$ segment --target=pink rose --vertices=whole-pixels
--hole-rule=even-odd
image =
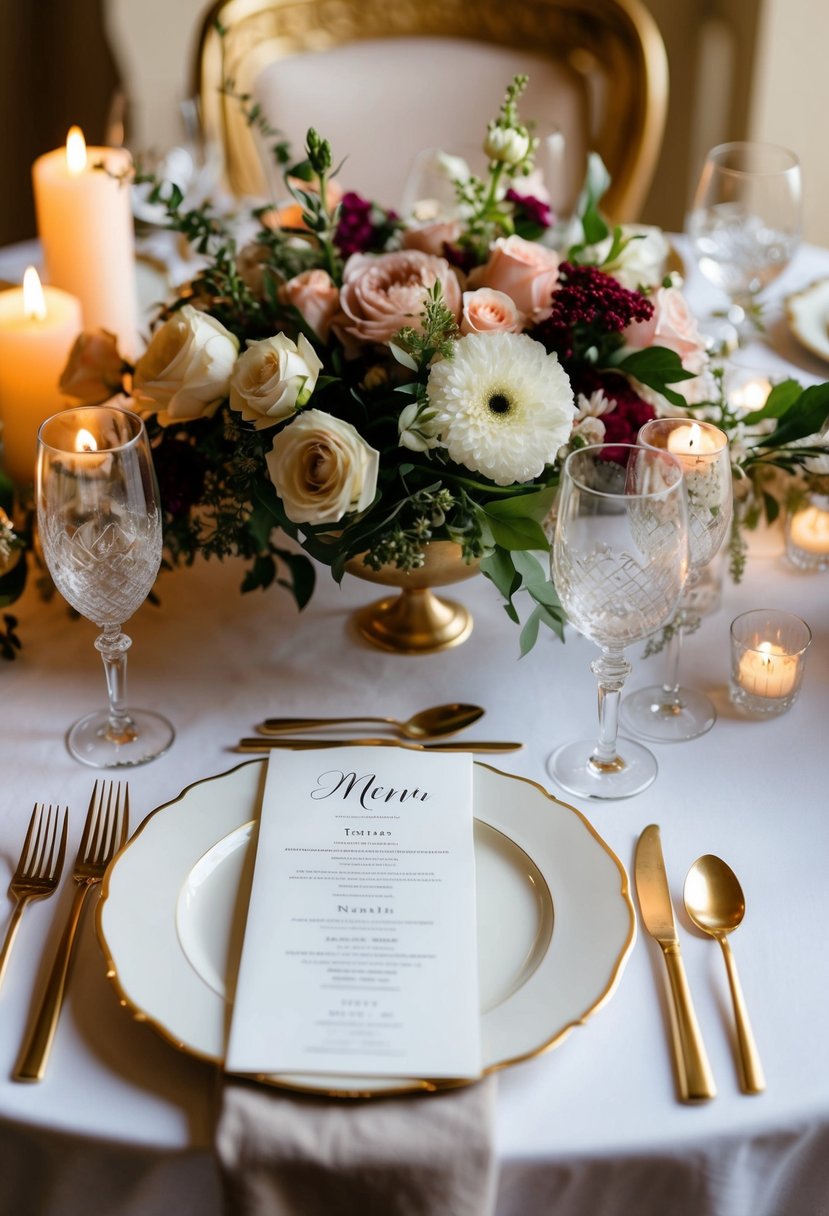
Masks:
[[[346,342],[350,338],[360,342],[383,343],[388,341],[404,326],[421,329],[420,317],[426,296],[437,280],[441,284],[445,304],[457,320],[461,307],[461,292],[457,277],[445,259],[417,251],[398,251],[374,256],[362,254],[354,254],[345,265],[340,296],[340,315],[335,324]]]
[[[463,310],[460,325],[461,334],[494,332],[501,331],[516,333],[522,332],[524,319],[511,297],[500,291],[496,291],[489,288],[480,289],[463,293]]]
[[[445,243],[451,245],[457,241],[461,231],[460,220],[438,220],[432,222],[420,224],[404,231],[402,241],[404,248],[438,256],[442,256]]]
[[[327,341],[332,322],[339,309],[339,291],[326,271],[320,269],[311,269],[301,273],[285,283],[279,290],[279,298],[282,303],[294,306],[309,326],[323,342]]]
[[[704,341],[699,332],[697,322],[681,292],[674,287],[661,287],[649,297],[654,306],[653,316],[648,321],[634,322],[624,331],[625,344],[632,349],[644,349],[653,346],[661,346],[678,354],[686,371],[699,374],[706,368],[707,358]]]
[[[498,238],[493,245],[488,262],[484,266],[476,268],[469,276],[470,287],[487,287],[509,295],[521,313],[533,323],[546,319],[552,312],[551,298],[558,281],[559,256],[552,250],[514,235],[506,238]]]
[[[118,351],[116,336],[102,329],[92,333],[80,333],[71,350],[68,361],[60,377],[59,388],[61,392],[86,405],[97,405],[109,400],[123,389],[124,362]]]

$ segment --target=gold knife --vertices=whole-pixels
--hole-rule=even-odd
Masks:
[[[635,854],[634,873],[642,920],[647,931],[658,943],[662,950],[668,974],[672,1004],[672,1036],[680,1098],[686,1102],[700,1102],[716,1096],[716,1087],[706,1053],[693,1005],[681,956],[679,942],[675,926],[658,825],[653,824],[645,828],[638,841]]]
[[[419,744],[384,738],[322,739],[289,738],[281,737],[276,738],[259,736],[241,739],[235,748],[236,752],[261,752],[276,748],[285,748],[299,750],[356,746],[382,746],[434,752],[472,752],[489,753],[510,752],[520,750],[525,744],[518,742],[460,741]]]

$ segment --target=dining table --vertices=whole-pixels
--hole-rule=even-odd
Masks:
[[[536,782],[577,811],[620,864],[620,888],[635,912],[635,928],[603,1000],[546,1051],[498,1071],[495,1134],[499,1216],[829,1216],[829,948],[829,767],[824,768],[829,712],[829,573],[800,571],[786,559],[780,528],[761,528],[750,537],[745,570],[738,582],[725,569],[719,605],[683,643],[682,677],[710,696],[718,714],[712,730],[689,742],[651,745],[660,767],[654,784],[635,797],[611,801],[580,799],[554,787],[545,764],[558,744],[596,731],[595,646],[568,627],[563,641],[545,632],[525,657],[495,586],[478,576],[446,590],[470,610],[475,624],[467,641],[442,653],[410,656],[372,647],[354,628],[353,613],[378,595],[376,587],[348,574],[339,585],[319,566],[315,594],[302,612],[279,586],[241,594],[242,565],[205,559],[159,575],[154,593],[130,621],[129,700],[164,714],[176,728],[174,744],[162,758],[127,771],[133,829],[190,786],[251,760],[234,749],[264,718],[279,715],[382,715],[403,719],[425,706],[469,701],[487,712],[462,738],[520,741],[518,752],[480,758],[506,774]],[[10,1077],[72,900],[69,864],[57,894],[26,910],[0,992],[0,1212],[5,1215],[218,1216],[222,1203],[213,1137],[222,1066],[176,1047],[140,1010],[121,1004],[93,914],[85,918],[46,1076],[24,1085]],[[101,706],[106,693],[91,622],[75,617],[35,565],[23,597],[11,607],[22,646],[13,662],[0,662],[0,885],[11,877],[35,801],[69,807],[68,862],[76,853],[95,773],[70,757],[63,738],[74,719]],[[648,824],[659,824],[684,965],[718,1093],[711,1101],[680,1103],[672,1063],[669,1011],[660,949],[642,928],[633,880],[635,844]],[[730,621],[755,608],[787,610],[806,620],[813,634],[800,696],[787,712],[763,719],[751,717],[729,700]],[[695,929],[681,903],[685,876],[694,859],[710,852],[728,861],[745,894],[745,919],[731,939],[767,1082],[764,1093],[740,1092],[726,973],[718,944]],[[767,329],[733,355],[736,363],[775,379],[793,375],[805,385],[829,378],[829,364],[800,346],[786,322],[784,299],[829,274],[829,251],[804,244],[768,293]],[[685,239],[677,237],[689,300],[700,317],[722,301],[694,268]],[[628,691],[660,680],[665,656],[632,646]],[[0,253],[0,277],[13,278],[20,250]]]

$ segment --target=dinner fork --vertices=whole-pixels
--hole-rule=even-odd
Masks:
[[[110,861],[127,838],[129,803],[128,785],[119,783],[95,781],[82,837],[71,877],[77,886],[67,925],[63,933],[39,1009],[12,1076],[16,1081],[38,1081],[44,1075],[61,1010],[70,971],[76,934],[88,893],[100,883]]]
[[[29,902],[50,896],[57,888],[61,875],[64,860],[67,832],[68,808],[64,808],[63,825],[58,842],[59,807],[35,803],[18,863],[8,889],[9,896],[16,902],[0,955],[0,984],[2,984],[6,966],[24,909]]]

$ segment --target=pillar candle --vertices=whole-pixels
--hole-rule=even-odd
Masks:
[[[36,271],[30,267],[25,274],[24,286],[0,292],[0,407],[2,458],[4,467],[17,486],[22,487],[33,482],[39,424],[63,404],[58,383],[72,346],[82,327],[81,304],[74,296],[54,287],[41,288]]]
[[[79,128],[72,128],[65,147],[38,157],[32,169],[38,228],[48,282],[75,295],[82,303],[84,329],[93,331],[102,328],[116,335],[121,353],[129,358],[138,355],[138,310],[130,179],[131,158],[125,149],[86,146]]]

